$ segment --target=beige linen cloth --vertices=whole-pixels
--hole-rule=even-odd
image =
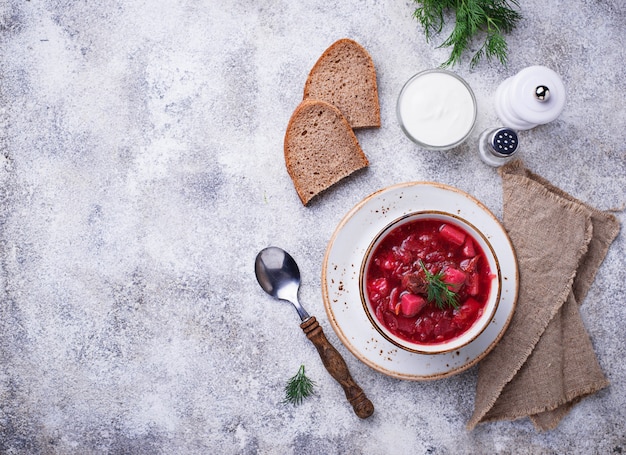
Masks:
[[[595,209],[575,199],[528,170],[517,160],[499,169],[503,184],[503,222],[517,254],[520,280],[517,306],[507,330],[495,348],[479,365],[474,414],[468,423],[469,430],[483,422],[529,417],[539,430],[552,430],[579,400],[609,385],[598,363],[592,344],[581,319],[579,308],[611,243],[619,232],[619,223],[614,215]]]

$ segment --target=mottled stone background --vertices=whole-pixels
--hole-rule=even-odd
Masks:
[[[623,453],[626,449],[625,234],[615,240],[581,312],[611,386],[577,405],[556,430],[538,435],[528,420],[487,424],[469,433],[464,427],[473,409],[476,369],[437,382],[406,382],[387,377],[360,363],[340,344],[327,319],[321,299],[321,265],[326,245],[340,219],[362,198],[383,187],[408,180],[432,180],[456,186],[481,199],[497,216],[501,216],[501,182],[495,170],[482,164],[477,153],[477,137],[484,128],[499,125],[491,103],[498,84],[528,65],[543,64],[560,73],[567,87],[568,103],[559,120],[520,134],[526,166],[572,194],[601,209],[614,209],[623,224],[626,200],[625,91],[626,11],[622,0],[521,1],[524,20],[509,37],[509,68],[484,62],[471,71],[467,60],[454,69],[472,85],[479,103],[479,121],[468,143],[450,152],[425,152],[405,139],[395,119],[395,101],[402,84],[415,72],[441,64],[449,51],[437,47],[443,36],[428,44],[412,15],[413,2],[384,0],[305,1],[271,0],[116,0],[104,1],[2,0],[0,8],[0,454],[272,454]],[[283,166],[283,136],[289,117],[300,100],[307,73],[323,50],[342,36],[353,38],[369,50],[377,67],[383,127],[357,134],[372,166],[341,183],[304,209]],[[269,300],[254,280],[253,263],[257,251],[269,244],[281,245],[297,257],[303,276],[301,299],[345,357],[353,374],[377,406],[374,417],[358,420],[299,328],[297,315],[288,305]],[[317,385],[317,394],[298,408],[282,404],[284,384],[303,362]]]

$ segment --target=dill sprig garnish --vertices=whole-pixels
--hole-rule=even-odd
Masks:
[[[515,10],[512,6],[519,8],[519,0],[414,0],[418,5],[413,14],[424,30],[426,40],[429,41],[442,31],[446,20],[445,16],[448,11],[453,11],[455,15],[455,26],[450,34],[440,47],[451,47],[450,57],[441,66],[448,67],[459,63],[463,53],[468,50],[473,39],[479,34],[484,36],[484,40],[481,46],[474,54],[471,59],[470,66],[474,67],[483,56],[490,60],[496,58],[501,64],[506,65],[508,49],[504,34],[513,30],[522,16],[519,11]]]
[[[313,394],[314,390],[315,382],[308,378],[305,373],[305,366],[302,364],[299,369],[297,374],[290,379],[285,387],[285,396],[284,403],[290,403],[294,405],[298,405],[302,403],[303,400]]]
[[[427,286],[427,302],[434,302],[438,308],[443,309],[447,305],[457,308],[459,307],[458,298],[456,293],[450,289],[451,284],[443,281],[444,275],[442,271],[437,272],[436,274],[431,273],[425,266],[422,260],[420,258],[419,263],[424,272]]]

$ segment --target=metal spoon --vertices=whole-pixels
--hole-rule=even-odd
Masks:
[[[300,284],[300,272],[295,260],[285,251],[277,247],[268,247],[258,253],[255,263],[255,271],[258,282],[264,291],[275,298],[291,302],[296,309],[302,321],[300,326],[315,346],[326,368],[333,378],[343,387],[346,397],[353,407],[355,413],[361,418],[368,418],[374,411],[374,406],[350,375],[347,365],[341,355],[330,343],[325,336],[321,327],[314,316],[309,315],[299,302],[298,297],[298,292]]]

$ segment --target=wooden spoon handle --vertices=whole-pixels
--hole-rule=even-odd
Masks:
[[[330,343],[325,336],[322,328],[317,321],[315,317],[312,317],[301,323],[301,327],[309,340],[315,345],[322,360],[324,365],[333,378],[343,387],[346,397],[351,404],[357,416],[363,419],[369,417],[374,411],[374,407],[372,403],[366,396],[362,389],[358,386],[351,376],[346,363],[341,355]]]

